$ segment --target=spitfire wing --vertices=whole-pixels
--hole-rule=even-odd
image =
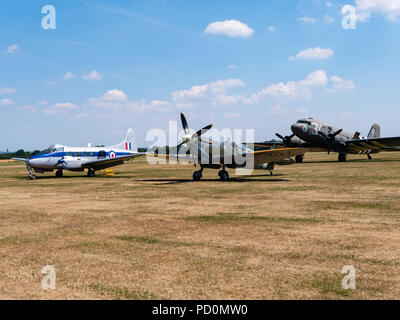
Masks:
[[[137,153],[127,156],[122,156],[113,158],[109,158],[99,159],[94,161],[90,161],[83,164],[82,165],[83,168],[90,168],[94,170],[101,170],[110,167],[116,166],[124,163],[124,161],[128,161],[128,160],[136,158],[136,157],[145,155],[147,153]]]
[[[195,161],[194,157],[189,155],[170,154],[149,154],[148,157],[153,157],[155,159],[159,158],[164,159],[171,160],[172,158],[175,163],[178,159],[180,162],[187,163],[194,163]],[[151,158],[150,159],[151,162]]]
[[[281,149],[272,149],[268,150],[256,151],[251,153],[249,153],[254,155],[254,164],[257,165],[270,162],[277,162],[283,159],[289,158],[297,155],[301,155],[305,153],[307,150],[302,148],[283,148]]]
[[[400,137],[388,137],[386,138],[375,138],[357,139],[347,140],[346,143],[350,150],[355,152],[367,150],[386,151],[400,151]]]

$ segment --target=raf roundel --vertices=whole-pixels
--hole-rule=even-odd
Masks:
[[[115,158],[116,156],[114,152],[112,150],[110,153],[110,158]]]

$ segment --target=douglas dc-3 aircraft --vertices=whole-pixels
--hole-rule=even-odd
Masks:
[[[338,157],[338,161],[345,162],[348,154],[366,154],[370,160],[372,154],[381,151],[400,151],[400,137],[396,137],[380,138],[380,126],[377,124],[372,125],[369,133],[366,138],[360,136],[360,132],[350,133],[332,126],[326,123],[310,118],[304,118],[299,120],[291,126],[292,135],[284,137],[276,132],[276,134],[282,141],[282,143],[256,143],[257,146],[268,146],[277,145],[287,147],[300,147],[309,152],[314,152],[327,151],[329,155],[331,151],[339,153]],[[302,162],[305,155],[300,155],[296,156],[296,162]]]
[[[290,157],[305,153],[303,148],[286,148],[258,151],[253,151],[245,147],[244,145],[240,146],[234,142],[228,141],[219,143],[207,140],[200,136],[212,128],[211,124],[193,134],[189,134],[189,128],[185,116],[181,113],[181,120],[184,131],[183,142],[176,147],[179,154],[171,154],[166,157],[180,159],[186,162],[193,163],[200,166],[200,170],[193,172],[193,181],[199,181],[202,177],[203,168],[221,169],[218,173],[220,180],[225,181],[229,180],[229,175],[225,168],[235,168],[264,169],[269,170],[271,174],[275,164],[285,165],[294,163],[294,160]],[[189,156],[185,153],[181,155],[179,148],[184,144],[191,150]]]
[[[31,172],[39,173],[52,172],[56,169],[56,177],[63,177],[63,170],[78,171],[83,171],[88,168],[87,176],[91,177],[95,177],[95,171],[115,166],[122,164],[126,161],[145,154],[137,152],[133,149],[134,143],[134,133],[132,129],[129,129],[126,138],[119,144],[107,147],[68,147],[60,145],[52,145],[47,150],[28,159],[16,158],[12,159],[25,162],[29,175],[30,179],[35,180],[36,176]]]

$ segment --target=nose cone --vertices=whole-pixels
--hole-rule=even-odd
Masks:
[[[301,133],[301,127],[300,125],[296,123],[297,124],[292,124],[291,127],[292,132],[297,135],[300,131]]]

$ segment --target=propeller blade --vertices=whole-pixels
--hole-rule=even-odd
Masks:
[[[201,141],[209,144],[213,144],[215,143],[211,140],[208,140],[201,138],[200,139]]]
[[[342,129],[339,130],[333,134],[333,137],[337,136],[339,134],[344,130]]]
[[[276,136],[282,140],[284,140],[284,137],[278,133],[275,133]]]
[[[182,126],[186,135],[189,134],[189,129],[187,121],[183,113],[181,112],[180,114],[181,118]]]
[[[192,138],[199,137],[203,134],[211,129],[212,125],[213,124],[211,124],[207,126],[198,131],[194,134],[193,133]]]

